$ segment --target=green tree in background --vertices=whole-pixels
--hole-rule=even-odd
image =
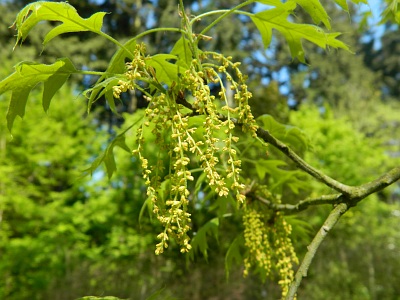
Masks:
[[[139,276],[152,262],[143,259],[138,264],[137,255],[151,249],[154,242],[151,234],[139,233],[137,224],[138,212],[143,201],[139,188],[130,187],[131,196],[118,201],[122,195],[118,189],[110,189],[103,179],[79,179],[88,162],[105,141],[106,133],[96,128],[93,118],[82,118],[85,112],[82,98],[77,99],[71,89],[64,89],[47,117],[43,117],[39,101],[34,101],[26,114],[30,117],[13,129],[13,140],[9,139],[4,121],[2,127],[3,148],[7,143],[1,158],[1,207],[2,217],[1,230],[0,297],[6,299],[73,299],[86,293],[99,294],[105,290],[117,295],[121,295],[120,287],[123,291],[131,289],[148,294],[145,285],[154,284],[157,274],[141,275],[143,281],[132,280],[126,280],[123,284],[129,283],[129,288],[115,284],[104,285],[106,278],[117,278],[121,273],[125,273],[131,278]],[[96,138],[94,143],[89,147],[86,143],[89,136]],[[142,283],[147,278],[148,282]]]
[[[0,92],[12,91],[2,145],[8,144],[2,158],[1,245],[2,294],[13,299],[68,299],[86,294],[144,298],[159,289],[153,296],[199,299],[218,297],[263,299],[285,297],[323,298],[390,299],[396,296],[397,234],[392,227],[398,220],[396,193],[383,189],[399,178],[398,160],[387,156],[396,152],[391,135],[397,118],[395,102],[382,102],[385,92],[376,75],[363,66],[363,58],[336,52],[326,55],[321,48],[348,48],[331,29],[358,34],[352,28],[344,26],[348,17],[346,2],[336,1],[343,10],[314,1],[286,1],[255,1],[239,2],[236,11],[223,2],[180,1],[179,10],[167,0],[149,4],[139,1],[104,1],[100,3],[76,2],[83,20],[69,4],[39,2],[27,6],[17,17],[18,40],[27,38],[29,55],[19,54],[25,59],[42,50],[41,41],[67,33],[56,47],[46,45],[41,63],[23,62],[16,66],[16,72],[0,82]],[[97,112],[92,118],[82,121],[83,112],[76,101],[71,104],[51,97],[74,74],[86,89],[89,106]],[[34,107],[36,116],[41,102],[46,112],[52,100],[49,117],[38,125],[20,124],[15,118],[24,115],[28,93],[35,101],[29,100],[27,107]],[[319,244],[346,211],[336,232],[324,247]],[[298,288],[317,249],[321,249],[303,287]],[[82,161],[92,165],[85,171],[92,174],[92,179],[80,179]],[[77,86],[60,95],[61,99],[76,98]],[[39,83],[44,83],[43,96],[37,96],[30,90]],[[286,98],[298,100],[297,112],[290,112]],[[6,126],[13,129],[14,140],[6,143]],[[373,123],[361,118],[363,110],[376,117]],[[102,9],[117,11],[110,18],[96,8],[100,5]],[[259,285],[256,276],[272,279],[267,285]],[[30,33],[35,19],[40,22],[36,36]],[[288,47],[294,62],[288,66],[289,57],[282,48]],[[304,39],[316,44],[316,48],[301,45]],[[305,257],[295,275],[297,257]],[[397,7],[385,15],[396,19]],[[280,38],[272,37],[272,28],[282,34]],[[319,231],[312,243],[308,233]],[[394,267],[385,273],[381,263]],[[71,58],[54,59],[60,52]],[[170,248],[188,253],[185,258]],[[272,49],[264,53],[260,48],[272,45]],[[303,129],[281,124],[275,118]],[[336,260],[328,260],[332,252],[338,255]],[[152,251],[156,243],[156,253],[164,256],[155,257]],[[41,20],[61,21],[50,25]],[[289,90],[285,97],[279,93],[285,89]],[[98,39],[93,32],[109,40]],[[232,283],[223,283],[227,275]],[[84,31],[78,38],[73,32]],[[100,107],[110,107],[111,114]],[[368,255],[355,259],[361,252]],[[367,235],[375,238],[364,242]]]

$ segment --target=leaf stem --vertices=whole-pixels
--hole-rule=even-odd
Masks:
[[[96,71],[80,70],[76,70],[76,72],[73,72],[77,74],[88,75],[102,76],[108,73],[104,72]]]
[[[105,33],[100,30],[101,31],[97,31],[96,33],[103,37],[107,39],[119,47],[123,49],[128,53],[133,56],[133,52],[127,48],[121,43],[120,42],[109,35]]]
[[[307,198],[298,202],[297,204],[280,204],[271,202],[271,201],[260,196],[250,193],[245,195],[246,197],[253,198],[259,201],[267,206],[273,210],[277,211],[281,211],[287,215],[297,213],[306,209],[311,206],[329,204],[337,204],[342,200],[342,195],[340,194],[321,195],[321,196],[313,198]]]
[[[182,33],[183,31],[183,30],[179,28],[174,28],[166,27],[164,28],[156,28],[150,29],[141,33],[134,37],[134,39],[138,39],[146,35],[157,32],[169,31],[174,32],[178,32]]]
[[[133,40],[139,39],[140,38],[146,35],[156,32],[169,31],[178,32],[182,32],[182,30],[178,28],[171,28],[164,27],[160,28],[156,28],[145,31],[139,34],[132,39]],[[96,33],[107,39],[116,45],[124,50],[128,53],[129,53],[133,58],[134,54],[131,50],[126,47],[121,43],[109,35],[101,31],[97,31]]]
[[[232,10],[228,10],[225,12],[204,29],[200,32],[200,36],[203,35],[218,23],[223,19],[233,13],[239,9],[252,3],[256,1],[254,0],[248,0],[231,9]],[[199,17],[203,15],[198,16]],[[203,16],[205,15],[204,13]],[[195,17],[194,19],[196,19]]]
[[[227,9],[222,9],[220,10],[216,10],[204,13],[194,17],[190,22],[192,24],[200,20],[205,17],[211,16],[217,14],[228,13],[232,11]],[[233,13],[245,15],[250,17],[254,15],[254,14],[245,11],[241,11],[237,10],[233,12]],[[227,16],[229,14],[225,15]]]

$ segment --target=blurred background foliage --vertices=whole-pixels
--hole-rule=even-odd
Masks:
[[[97,102],[93,113],[87,116],[85,99],[78,94],[93,83],[94,78],[74,77],[70,85],[57,94],[47,115],[43,112],[39,102],[39,93],[30,98],[25,119],[15,123],[11,137],[5,126],[6,96],[0,98],[0,109],[3,113],[0,125],[0,299],[18,300],[29,299],[73,299],[86,295],[112,295],[122,298],[145,299],[152,295],[157,299],[276,299],[280,294],[278,286],[271,281],[261,282],[255,275],[243,279],[241,261],[232,264],[227,282],[225,271],[225,254],[242,229],[240,222],[219,207],[214,195],[199,183],[193,186],[193,232],[197,232],[211,219],[220,216],[218,234],[207,235],[207,256],[198,255],[191,259],[179,253],[174,246],[162,256],[155,256],[154,251],[159,225],[151,217],[145,204],[146,197],[139,163],[127,153],[119,149],[115,149],[118,171],[109,181],[101,168],[90,177],[81,177],[82,173],[123,127],[132,124],[146,104],[139,93],[126,94],[118,107],[119,115],[112,114],[104,101]],[[352,7],[349,15],[333,5],[327,7],[335,30],[344,32],[343,38],[356,54],[314,49],[308,44],[307,65],[291,60],[286,43],[278,36],[274,37],[271,48],[263,52],[260,37],[251,22],[243,17],[234,17],[219,24],[210,34],[214,38],[205,46],[232,56],[234,60],[242,61],[242,69],[249,74],[249,86],[253,93],[252,108],[256,116],[268,114],[280,123],[294,125],[302,130],[303,142],[298,150],[308,162],[349,185],[357,185],[372,179],[399,163],[400,152],[399,81],[399,27],[390,22],[370,28],[360,12],[369,8],[361,6]],[[399,299],[400,269],[400,187],[396,185],[365,200],[346,214],[322,246],[299,293],[299,299]],[[1,79],[11,73],[13,65],[21,60],[35,60],[49,63],[59,56],[70,56],[77,67],[104,71],[114,50],[108,42],[90,34],[66,35],[54,41],[43,51],[41,43],[44,32],[51,24],[41,24],[22,46],[11,52],[14,42],[14,31],[9,28],[17,12],[30,1],[0,1]],[[149,28],[180,26],[176,2],[164,0],[152,1],[128,0],[83,1],[69,0],[83,17],[99,11],[111,12],[105,18],[104,31],[123,41]],[[268,153],[259,153],[250,140],[242,136],[243,177],[276,189],[273,195],[291,204],[306,197],[331,192],[305,175],[294,173],[290,180],[278,185],[266,162],[269,158],[286,160],[270,147]],[[315,207],[288,219],[294,228],[293,238],[300,260],[312,236],[329,212],[329,207]],[[173,34],[148,35],[145,40],[151,53],[168,52],[178,37]],[[233,7],[241,1],[184,1],[193,15],[210,10]],[[298,21],[310,21],[300,9],[297,13]],[[148,152],[157,156],[158,150],[148,144]],[[198,23],[199,28],[208,24],[209,20],[205,19]],[[288,160],[286,170],[296,172]],[[128,136],[127,141],[131,146],[135,137]],[[246,8],[251,11],[259,9],[257,5]]]

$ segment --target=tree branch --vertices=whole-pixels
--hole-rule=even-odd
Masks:
[[[280,204],[274,203],[269,200],[257,195],[252,191],[245,193],[246,197],[255,199],[266,205],[273,210],[280,211],[286,214],[293,214],[307,209],[309,206],[325,204],[333,204],[346,203],[350,206],[355,206],[357,203],[371,194],[375,193],[385,188],[400,179],[400,167],[396,167],[386,173],[377,179],[365,184],[359,186],[351,187],[348,195],[338,194],[323,195],[315,198],[307,198],[298,202],[297,204]]]
[[[395,167],[377,179],[357,187],[351,187],[350,195],[341,195],[336,199],[342,201],[331,212],[323,225],[316,235],[311,243],[307,248],[309,248],[297,271],[294,280],[290,286],[289,291],[286,297],[286,300],[294,299],[298,288],[303,278],[307,276],[307,272],[317,250],[327,234],[332,229],[343,214],[350,208],[366,197],[385,188],[400,179],[400,167]],[[323,202],[322,199],[314,202],[310,202],[311,199],[305,199],[292,207],[300,206],[303,202],[307,206],[311,205],[311,203]],[[329,198],[335,195],[329,195],[325,197]],[[331,200],[327,199],[328,204]]]
[[[325,204],[333,204],[331,205],[337,204],[341,202],[342,195],[340,194],[323,195],[319,197],[313,198],[308,198],[300,201],[296,204],[277,204],[270,201],[258,195],[250,193],[251,194],[246,194],[246,198],[247,197],[253,198],[263,203],[273,210],[280,211],[286,214],[293,214],[304,210],[308,208],[309,206]]]
[[[382,190],[400,179],[400,167],[396,167],[391,170],[387,172],[380,177],[372,181],[357,187],[352,187],[351,192],[349,196],[349,200],[351,201],[353,205],[357,204],[360,201],[371,194],[375,193]]]
[[[306,162],[299,156],[287,145],[282,142],[278,139],[271,135],[269,131],[259,127],[256,132],[257,136],[264,140],[266,142],[272,145],[284,154],[289,158],[301,169],[318,180],[322,182],[333,189],[345,195],[349,195],[351,192],[353,187],[344,184],[326,175],[319,170],[313,167]],[[238,126],[245,126],[234,118],[229,118],[233,123]],[[226,120],[228,118],[221,114],[220,114],[219,118],[222,120]]]
[[[296,299],[295,298],[298,288],[304,276],[306,278],[308,270],[317,250],[324,239],[329,232],[335,225],[342,215],[349,209],[348,205],[344,203],[340,203],[333,209],[320,229],[314,238],[311,243],[307,248],[308,250],[297,271],[295,275],[294,281],[290,285],[288,293],[285,299],[290,300]]]
[[[306,162],[299,156],[288,146],[270,134],[268,130],[262,129],[260,126],[257,130],[257,136],[261,138],[266,142],[274,146],[289,158],[301,169],[312,176],[319,181],[323,182],[328,186],[343,194],[347,195],[351,193],[352,187],[339,182],[332,178],[326,175],[319,170],[313,167]]]

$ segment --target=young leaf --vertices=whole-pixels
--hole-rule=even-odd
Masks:
[[[274,136],[280,140],[301,152],[305,151],[309,146],[309,141],[306,135],[299,128],[292,126],[288,125],[284,125],[278,122],[270,115],[265,114],[257,118],[257,122],[260,123],[263,129],[267,130]]]
[[[90,108],[94,101],[95,101],[101,97],[101,96],[105,95],[107,102],[114,113],[116,113],[115,103],[113,95],[113,87],[117,85],[120,80],[122,75],[118,76],[116,76],[109,78],[108,78],[98,83],[93,87],[85,91],[84,92],[83,94],[89,98],[89,104],[88,102],[89,109],[90,111]],[[94,100],[91,99],[94,97]]]
[[[18,32],[16,44],[25,40],[32,28],[38,23],[42,21],[59,21],[63,23],[53,29],[45,36],[43,44],[44,46],[52,39],[61,34],[65,33],[85,31],[91,31],[96,33],[100,32],[103,24],[103,19],[106,13],[104,12],[100,12],[96,13],[87,19],[84,19],[79,16],[75,8],[66,2],[55,2],[39,1],[27,5],[19,12],[14,23]]]
[[[178,68],[177,64],[173,64],[167,60],[177,60],[177,56],[170,54],[158,54],[153,56],[152,56],[146,60],[146,65],[153,67],[156,71],[157,79],[159,83],[165,84],[169,86],[174,82],[178,82]]]
[[[335,0],[336,4],[338,4],[344,11],[348,12],[349,10],[347,2],[347,0]]]
[[[288,165],[284,161],[278,160],[270,160],[260,159],[254,162],[256,169],[257,174],[262,181],[268,173],[271,177],[271,181],[269,185],[269,189],[272,193],[276,191],[280,192],[284,186],[289,188],[293,193],[298,194],[299,190],[306,188],[306,182],[300,178],[305,175],[299,170],[286,170],[279,167]]]
[[[134,38],[124,44],[124,48],[118,49],[113,56],[104,74],[97,81],[93,88],[86,91],[86,93],[90,92],[88,103],[88,109],[89,111],[93,103],[101,97],[105,93],[99,94],[102,90],[107,87],[106,92],[106,98],[112,110],[114,106],[114,100],[112,96],[112,85],[116,82],[111,80],[117,78],[113,76],[115,76],[126,72],[126,59],[131,60],[133,59],[133,55],[124,49],[135,49],[136,43],[136,39]],[[111,96],[107,97],[109,94],[111,88]],[[109,78],[113,77],[115,78]]]
[[[284,170],[279,168],[280,166],[284,166],[288,165],[283,161],[279,160],[270,160],[260,159],[256,161],[254,161],[256,168],[257,175],[259,176],[260,180],[263,180],[265,178],[266,174],[270,174],[274,173],[276,176],[276,174],[284,171]]]
[[[272,38],[272,29],[278,30],[284,36],[288,43],[292,57],[298,58],[301,62],[305,62],[304,50],[302,46],[302,39],[305,39],[324,49],[328,46],[350,50],[343,42],[335,39],[341,33],[326,33],[320,28],[318,26],[306,24],[297,24],[290,22],[287,20],[289,16],[297,6],[294,1],[289,1],[278,7],[260,12],[252,16],[251,18],[261,34],[265,49],[269,46]]]
[[[44,82],[43,101],[43,107],[46,112],[49,108],[50,102],[56,91],[60,89],[67,80],[71,74],[77,71],[70,60],[67,58],[58,59],[54,64],[49,65],[30,62],[21,62],[15,66],[15,72],[0,82],[0,94],[11,91],[12,95],[7,114],[7,125],[9,130],[11,131],[14,121],[17,115],[22,118],[25,113],[25,108],[30,91],[39,83]]]
[[[321,4],[319,0],[293,0],[302,7],[312,18],[315,24],[317,24],[318,25],[321,21],[325,26],[326,28],[331,29],[331,26],[329,21],[329,17],[323,6]]]
[[[189,42],[185,37],[181,37],[175,44],[170,54],[174,55],[178,58],[177,63],[178,66],[182,66],[186,69],[188,69],[193,59],[193,55],[191,49],[190,51],[190,46]]]
[[[83,171],[92,175],[95,170],[99,167],[102,162],[105,164],[108,177],[110,179],[116,170],[116,165],[113,150],[117,146],[123,149],[128,152],[131,152],[131,149],[126,145],[125,138],[125,133],[132,128],[136,124],[133,124],[127,128],[114,139],[112,141],[107,147],[103,154],[96,158],[88,169]]]
[[[383,24],[389,21],[393,21],[398,24],[400,24],[400,17],[399,0],[388,0],[386,6],[387,6],[385,10],[381,13],[381,19],[380,24]]]

